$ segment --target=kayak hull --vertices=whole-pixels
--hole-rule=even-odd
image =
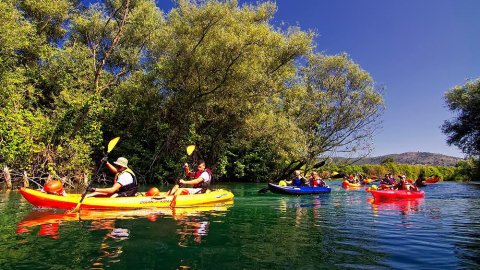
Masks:
[[[436,178],[431,178],[425,179],[424,183],[425,182],[427,184],[431,184],[436,183],[440,181],[440,178],[438,177],[434,177]]]
[[[375,201],[398,200],[403,200],[414,199],[423,198],[424,196],[424,191],[417,191],[397,190],[369,190],[369,191],[373,196],[375,199]]]
[[[93,197],[85,198],[81,205],[80,209],[133,209],[156,208],[166,208],[170,206],[174,196],[160,195],[156,196],[118,197],[114,198],[98,197]],[[40,191],[27,188],[21,188],[20,191],[22,195],[28,202],[37,207],[41,208],[72,209],[76,207],[81,198],[81,194],[70,194],[66,196],[61,196],[49,194]],[[219,189],[207,193],[190,195],[177,195],[175,207],[191,207],[201,205],[214,204],[227,202],[233,200],[234,195],[229,191]]]
[[[300,186],[301,187],[293,186],[281,186],[270,183],[269,184],[269,190],[273,192],[274,193],[281,194],[296,195],[315,194],[330,193],[332,188],[328,187],[320,187]]]

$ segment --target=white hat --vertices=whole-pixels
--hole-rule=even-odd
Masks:
[[[114,163],[115,164],[123,167],[125,168],[129,167],[126,165],[128,165],[128,161],[127,159],[123,157],[119,157]]]

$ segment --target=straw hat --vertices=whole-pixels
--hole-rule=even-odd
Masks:
[[[126,168],[128,167],[127,164],[128,166],[128,161],[127,159],[123,157],[119,157],[114,163],[115,164],[122,167]]]

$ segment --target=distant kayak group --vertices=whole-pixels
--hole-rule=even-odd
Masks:
[[[416,181],[406,179],[406,175],[399,175],[396,180],[391,174],[385,174],[384,178],[372,177],[363,177],[360,175],[351,175],[347,176],[343,175],[343,180],[341,186],[346,189],[359,189],[374,182],[379,182],[379,185],[374,184],[364,190],[370,192],[376,201],[389,200],[416,199],[424,197],[424,192],[418,188],[423,187],[429,184],[437,183],[441,178],[432,176],[426,180],[421,173]],[[306,178],[301,176],[300,171],[295,171],[295,178],[290,181],[282,180],[277,184],[269,183],[268,188],[260,191],[263,192],[270,191],[274,193],[295,195],[329,193],[332,189],[326,184],[324,180],[318,177],[318,173],[312,171],[311,178],[307,180]]]

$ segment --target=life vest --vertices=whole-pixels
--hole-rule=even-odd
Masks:
[[[207,168],[205,168],[205,170],[209,175],[209,180],[207,184],[205,181],[203,181],[199,183],[194,185],[193,188],[202,188],[206,190],[209,186],[212,179],[212,173],[211,169]],[[196,171],[195,174],[194,179],[198,179],[203,172],[204,171]]]
[[[129,168],[127,168],[127,169],[123,171],[116,174],[114,181],[116,183],[119,176],[124,173],[130,173],[133,179],[133,182],[127,185],[123,186],[121,186],[119,190],[117,192],[118,196],[121,197],[135,196],[135,195],[137,191],[138,185],[136,177],[133,171]]]

